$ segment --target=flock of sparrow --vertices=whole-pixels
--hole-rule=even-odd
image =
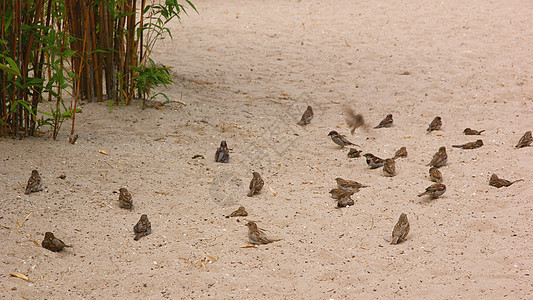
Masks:
[[[443,178],[439,168],[447,164],[448,158],[446,147],[442,146],[437,151],[428,165],[430,167],[429,172],[429,179],[435,183],[426,188],[424,192],[418,194],[418,198],[428,194],[433,199],[440,197],[446,192],[446,186],[443,182]],[[331,197],[337,200],[337,207],[344,207],[355,204],[350,197],[361,188],[366,186],[352,180],[347,180],[340,178],[336,178],[337,188],[330,190]],[[363,154],[369,167],[373,169],[382,167],[383,175],[389,177],[396,176],[396,172],[395,161],[399,158],[405,158],[408,154],[406,147],[402,147],[397,150],[392,158],[382,159],[370,153]],[[385,239],[392,244],[396,244],[404,240],[409,232],[410,227],[406,213],[402,213],[393,229],[391,241]],[[352,134],[359,127],[365,125],[363,115],[355,113],[353,109],[349,108],[345,108],[346,120]],[[328,135],[334,143],[338,145],[342,148],[346,146],[358,146],[348,140],[345,136],[341,135],[336,131],[330,131]],[[522,179],[511,182],[511,181],[499,178],[494,173],[489,180],[489,185],[496,187],[506,187]],[[520,148],[529,146],[533,143],[532,131],[527,131],[521,138],[515,147]],[[452,147],[467,149],[476,149],[483,146],[483,141],[479,139],[475,141],[460,145],[452,145]],[[438,116],[432,120],[427,129],[427,133],[441,129],[442,125],[442,118]],[[308,106],[301,119],[298,125],[305,125],[309,123],[313,117],[312,107]],[[392,114],[388,114],[374,129],[393,127],[393,118]],[[352,158],[359,157],[362,151],[352,147],[348,153],[348,157]],[[477,131],[467,127],[463,132],[466,135],[481,135],[485,130]]]
[[[429,195],[433,199],[440,197],[446,192],[446,186],[443,182],[443,178],[439,168],[447,164],[448,158],[446,147],[442,146],[434,155],[429,164],[429,179],[435,183],[426,188],[419,196]],[[348,180],[341,178],[336,178],[337,187],[330,191],[331,197],[335,199],[339,208],[353,205],[354,201],[350,196],[367,186],[352,180]],[[408,153],[406,147],[401,147],[392,158],[382,159],[370,153],[363,154],[369,167],[373,169],[382,168],[384,176],[396,176],[396,170],[395,163],[397,159],[407,157]],[[410,228],[409,222],[406,214],[402,213],[393,229],[390,241],[385,239],[392,244],[396,244],[405,240]],[[263,229],[260,229],[254,221],[247,221],[249,243],[254,245],[271,243],[280,239],[268,238]],[[345,108],[346,122],[352,134],[359,127],[366,125],[363,116],[355,113],[353,109]],[[135,241],[151,233],[151,224],[146,214],[142,214],[139,221],[133,228]],[[61,250],[65,247],[71,247],[55,237],[52,232],[46,232],[42,244],[43,248],[56,252]],[[27,184],[25,194],[42,191],[42,180],[37,170],[33,170]],[[251,197],[260,192],[264,185],[264,181],[258,172],[253,172],[247,196]],[[132,210],[133,206],[132,196],[126,188],[120,188],[118,203],[120,208]],[[226,141],[222,141],[215,153],[215,161],[221,163],[229,163],[230,155]],[[330,131],[328,135],[334,143],[343,148],[347,146],[358,146],[336,131]],[[499,178],[496,174],[492,174],[489,181],[489,185],[499,188],[509,186],[522,179],[511,181]],[[309,124],[314,117],[313,108],[309,105],[297,124],[303,126]],[[521,138],[515,148],[530,147],[533,142],[532,131],[527,131]],[[483,146],[483,141],[479,139],[475,141],[460,145],[451,146],[464,149],[476,149]],[[441,117],[436,116],[427,129],[427,133],[441,129],[442,123]],[[393,126],[393,114],[388,114],[375,128],[385,128]],[[246,209],[242,206],[226,217],[243,217],[248,216]],[[361,156],[362,151],[351,147],[348,153],[348,157],[353,158]],[[485,130],[478,131],[467,128],[462,132],[466,135],[481,135]]]
[[[43,240],[41,244],[42,247],[51,251],[56,252],[61,251],[63,248],[72,246],[66,244],[62,241],[54,236],[53,232],[46,232]],[[133,229],[135,235],[134,240],[138,240],[142,237],[151,233],[151,224],[146,214],[142,214],[139,220]],[[42,180],[38,171],[37,170],[33,170],[26,186],[25,194],[42,191],[43,187]],[[133,208],[132,196],[126,188],[119,188],[119,193],[120,191],[118,203],[119,207],[125,209],[132,210]]]
[[[424,192],[418,194],[418,198],[428,194],[433,199],[440,197],[446,192],[446,186],[443,182],[443,178],[439,168],[446,165],[448,161],[448,156],[446,151],[446,147],[442,146],[437,151],[428,165],[430,167],[429,172],[429,179],[435,183],[426,188]],[[352,180],[347,180],[340,178],[336,178],[337,188],[330,190],[331,197],[337,200],[338,207],[353,206],[354,202],[350,197],[361,188],[366,186]],[[370,153],[362,154],[366,158],[366,162],[371,169],[383,167],[383,175],[389,177],[396,176],[396,172],[395,161],[399,158],[405,158],[408,154],[406,147],[402,147],[397,150],[392,158],[382,159]],[[410,227],[406,213],[402,213],[392,232],[392,239],[387,241],[392,244],[396,244],[404,240],[409,232]],[[352,135],[359,126],[365,125],[364,120],[361,114],[356,114],[353,109],[345,107],[346,121],[351,130]],[[351,142],[344,136],[335,131],[330,131],[328,135],[334,143],[338,145],[342,148],[346,146],[358,146]],[[489,180],[489,185],[499,188],[509,186],[514,183],[524,179],[520,179],[512,182],[508,180],[500,178],[494,173]],[[521,138],[515,147],[520,148],[529,146],[533,143],[532,131],[527,131]],[[475,141],[460,145],[452,145],[452,147],[466,149],[476,149],[483,146],[483,141],[479,139]],[[441,129],[442,125],[442,118],[438,116],[432,120],[427,129],[427,133]],[[393,127],[393,118],[392,114],[388,114],[374,129]],[[309,105],[307,109],[298,125],[305,125],[309,123],[313,117],[312,109]],[[352,147],[348,153],[348,157],[352,158],[359,157],[362,151]],[[481,135],[485,130],[477,131],[467,127],[463,132],[466,135]]]

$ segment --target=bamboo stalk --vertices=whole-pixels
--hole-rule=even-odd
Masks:
[[[90,75],[91,69],[90,70],[91,62],[89,58],[85,51],[81,51],[82,59],[84,58],[89,62],[81,66],[82,70],[84,70],[83,74],[84,78],[84,84],[83,88],[85,92],[87,98],[89,102],[93,102],[93,95],[91,87],[91,73]],[[82,6],[81,12],[82,16],[88,15],[88,8],[85,1],[81,1],[81,8]],[[90,30],[89,23],[87,19],[81,18],[82,22],[82,26],[83,30],[88,32]]]
[[[125,81],[126,83],[124,91],[127,96],[126,101],[126,105],[129,105],[131,102],[133,91],[133,74],[131,67],[134,63],[134,58],[136,50],[134,46],[135,44],[135,14],[131,14],[127,16],[127,27],[126,54],[125,67],[124,71],[126,75]],[[126,7],[126,12],[135,12],[136,8],[136,0],[131,0]]]
[[[119,73],[118,80],[116,88],[119,94],[117,96],[117,101],[124,96],[123,91],[124,79],[126,75],[124,71],[124,61],[125,57],[124,48],[124,28],[125,18],[123,17],[116,22],[116,28],[117,34],[114,39],[114,44],[117,55],[115,56],[116,64],[115,68]],[[119,8],[124,13],[124,6]]]
[[[102,13],[102,23],[104,28],[102,41],[106,42],[102,48],[107,50],[105,57],[105,67],[106,89],[107,97],[116,102],[115,93],[114,60],[113,41],[113,32],[112,21],[107,6],[104,5],[101,9]]]
[[[20,25],[21,17],[20,15],[21,11],[21,5],[20,0],[14,0],[15,18],[13,40],[12,44],[13,46],[13,54],[15,58],[20,56],[18,52],[21,47],[17,47],[21,41],[21,23]],[[18,138],[19,134],[19,126],[20,106],[17,106],[17,111],[13,114],[12,112],[13,118],[14,132],[14,136]],[[20,91],[16,87],[15,83],[16,79],[13,75],[13,84],[14,90],[13,100],[14,102],[17,98]],[[20,60],[17,60],[17,64],[20,71]]]
[[[56,108],[56,113],[54,116],[54,122],[52,138],[54,140],[56,140],[60,125],[60,112],[59,114],[61,97],[62,90],[61,83],[57,85],[57,92],[56,105],[55,110]],[[66,33],[62,31],[60,42],[60,52],[63,52],[64,46],[64,37]],[[63,70],[63,59],[62,55],[59,62],[60,64],[60,70]]]
[[[0,74],[2,79],[1,85],[0,87],[2,91],[0,102],[0,120],[5,122],[7,119],[7,108],[6,103],[7,99],[6,94],[6,77],[7,73],[3,70]],[[1,39],[5,40],[5,36],[4,31],[5,31],[4,22],[4,18],[0,18],[0,35]],[[7,125],[0,124],[0,135],[7,136]],[[2,0],[2,11],[6,11],[6,0]],[[5,59],[2,56],[2,64],[6,63]]]
[[[91,26],[92,30],[91,31],[93,42],[93,56],[94,66],[95,92],[98,102],[103,101],[102,90],[103,90],[102,85],[102,77],[100,63],[100,52],[96,51],[100,49],[98,41],[96,37],[95,11],[93,6],[90,6],[90,16]]]
[[[34,33],[29,33],[28,41],[25,45],[24,51],[21,47],[20,51],[24,53],[21,59],[21,63],[22,67],[21,70],[22,80],[23,84],[26,84],[26,80],[28,73],[28,67],[30,64],[30,54],[33,49],[33,44],[35,37]],[[41,12],[43,1],[41,0],[36,0],[35,5],[34,17],[33,21],[29,19],[29,17],[22,20],[23,24],[27,24],[31,23],[31,26],[34,26],[39,21],[42,14]],[[22,121],[23,119],[22,125],[26,135],[29,131],[29,123],[30,113],[24,108],[21,112],[23,116]],[[26,102],[28,102],[28,89],[23,87],[22,94],[22,99]],[[26,5],[25,9],[29,9],[28,7],[29,3],[25,3]]]
[[[144,11],[146,4],[146,0],[142,0],[141,6],[140,23],[139,27],[141,28],[140,43],[139,56],[139,60],[140,64],[142,64],[143,58],[143,47],[144,43],[143,42],[144,30],[142,30],[142,29],[144,25]]]
[[[79,84],[76,88],[76,94],[74,103],[74,107],[73,111],[72,120],[71,135],[74,134],[75,125],[75,121],[77,106],[79,94]],[[87,39],[87,32],[85,32],[84,35],[83,45],[82,52],[83,53],[85,52],[85,48]],[[83,56],[82,56],[79,69],[78,70],[78,77],[82,76],[81,75],[82,68],[83,64]]]
[[[34,54],[34,59],[33,63],[34,75],[35,78],[42,78],[42,72],[43,50],[38,47],[37,49],[33,50]],[[39,101],[42,95],[42,86],[37,86],[36,90],[33,94],[31,103],[31,107],[33,114],[37,115],[37,109]],[[44,8],[44,0],[40,1],[39,8],[36,12],[35,17],[33,24],[36,25],[41,19],[42,15],[42,11]],[[30,119],[28,123],[29,127],[29,135],[33,137],[34,133],[36,124],[35,116],[28,114]],[[49,23],[50,11],[51,0],[49,0],[49,4],[48,6],[46,16],[47,14],[46,27]],[[39,34],[42,32],[42,28],[37,31]],[[29,48],[33,45],[30,43]]]
[[[70,46],[71,50],[75,51],[78,54],[71,57],[71,65],[74,70],[78,69],[80,65],[79,60],[79,54],[78,39],[80,38],[79,33],[79,19],[75,12],[79,11],[76,6],[76,1],[72,0],[65,0],[66,18],[66,22],[69,28],[70,34],[75,38],[71,41]],[[73,80],[73,88],[77,89],[81,82],[80,74],[77,78]]]

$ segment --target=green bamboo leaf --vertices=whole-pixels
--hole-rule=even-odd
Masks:
[[[44,111],[38,111],[39,113],[50,116],[54,116],[52,114]]]
[[[15,70],[14,70],[8,66],[3,64],[0,64],[0,70],[2,70],[10,74],[15,75],[19,75],[20,77],[20,73]]]
[[[11,113],[12,112],[16,111],[16,109],[18,105],[22,105],[28,112],[35,117],[35,115],[32,109],[30,108],[29,103],[23,100],[17,100],[13,102],[10,108]]]
[[[185,1],[198,13],[197,9],[196,8],[192,2],[188,0]]]
[[[21,75],[20,71],[17,66],[16,62],[12,59],[10,57],[2,56],[3,57],[6,59],[9,65],[0,64],[0,69],[1,69],[11,74],[19,76]]]
[[[36,78],[28,77],[26,80],[26,84],[25,82],[22,86],[22,88],[26,88],[36,86],[41,86],[42,88],[42,83],[44,83],[45,79],[43,78]]]
[[[113,18],[116,20],[121,19],[119,18],[125,17],[131,15],[133,15],[137,12],[128,12],[124,13],[118,14]]]

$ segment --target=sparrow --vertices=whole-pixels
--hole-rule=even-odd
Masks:
[[[466,135],[482,135],[480,134],[486,130],[482,130],[480,131],[474,130],[470,128],[465,128],[467,129],[464,129],[463,133]]]
[[[446,151],[446,148],[443,146],[439,148],[438,152],[435,153],[431,161],[428,165],[429,166],[437,167],[438,168],[447,164],[447,159],[448,159]]]
[[[231,213],[230,215],[226,216],[226,218],[233,217],[244,216],[248,216],[248,214],[245,209],[244,206],[240,206],[237,210]]]
[[[478,140],[474,142],[470,142],[465,144],[459,145],[452,145],[452,147],[466,149],[474,149],[479,148],[483,146],[483,141],[479,139],[480,140]]]
[[[433,198],[437,198],[444,194],[446,190],[446,185],[445,185],[441,183],[436,183],[426,188],[425,192],[422,193],[417,196],[420,197],[424,195],[429,195]]]
[[[531,131],[527,131],[521,138],[518,143],[515,147],[518,148],[526,147],[531,145],[533,141],[532,133]]]
[[[75,144],[75,142],[76,142],[78,138],[78,134],[73,134],[68,137],[68,142],[71,144]]]
[[[350,196],[355,193],[355,191],[338,188],[337,188],[330,190],[331,197],[337,200],[339,200],[347,196]]]
[[[380,123],[380,124],[373,128],[378,129],[376,128],[391,127],[393,124],[393,118],[392,114],[388,114]]]
[[[351,134],[353,135],[354,131],[361,126],[365,124],[363,116],[360,114],[356,114],[354,110],[352,108],[346,107],[344,109],[345,114],[345,119],[347,124],[350,129]]]
[[[342,148],[347,145],[353,145],[358,146],[349,141],[343,136],[338,133],[339,132],[334,131],[330,131],[328,135],[329,136],[330,136],[333,142],[338,145]]]
[[[504,179],[499,178],[496,174],[492,174],[489,181],[489,185],[492,186],[499,188],[503,187],[507,187],[519,181],[523,181],[523,179],[516,180],[511,182],[511,181]]]
[[[119,207],[122,208],[130,210],[133,208],[132,197],[128,190],[125,188],[120,188],[119,191],[120,192],[119,199]]]
[[[346,180],[342,178],[336,178],[337,187],[340,189],[345,190],[356,192],[361,188],[368,187],[367,185],[364,185],[353,180]]]
[[[134,229],[135,235],[134,240],[138,240],[142,237],[151,234],[151,224],[146,214],[142,214],[144,215],[141,215],[140,219],[133,229]]]
[[[279,239],[269,239],[266,235],[262,229],[259,229],[256,223],[252,221],[249,221],[246,225],[249,229],[248,233],[248,237],[251,244],[256,244],[254,245],[263,244],[268,244],[277,241],[281,240]]]
[[[257,172],[253,172],[253,177],[251,181],[249,186],[249,190],[250,190],[247,196],[250,197],[251,197],[255,194],[259,193],[261,190],[264,184],[264,182],[259,173]]]
[[[372,170],[373,169],[378,168],[383,166],[384,164],[384,160],[372,154],[368,153],[364,154],[364,155],[366,158],[366,162]]]
[[[398,158],[404,158],[408,156],[408,151],[407,153],[406,147],[402,147],[396,151],[394,157],[392,159],[394,160]]]
[[[350,148],[350,149],[347,155],[350,158],[356,158],[361,156],[362,150],[358,150],[354,148]]]
[[[430,180],[437,183],[442,183],[442,174],[439,169],[435,167],[431,167],[429,170],[429,172]]]
[[[222,141],[219,148],[217,148],[215,155],[215,162],[226,163],[228,162],[230,158],[229,151],[226,141]]]
[[[383,172],[384,176],[391,177],[395,176],[396,175],[395,162],[393,159],[389,158],[384,161],[383,170]]]
[[[311,106],[308,106],[306,110],[303,114],[300,121],[297,124],[301,126],[303,126],[309,124],[312,119],[313,119],[314,115],[313,111]]]
[[[43,240],[41,244],[43,248],[47,249],[51,251],[56,252],[60,251],[65,247],[73,247],[71,246],[66,244],[60,240],[54,237],[53,233],[51,232],[46,232]]]
[[[337,201],[337,207],[340,208],[354,205],[354,200],[348,195],[345,196],[341,198]]]
[[[29,179],[26,187],[25,194],[29,194],[33,192],[37,192],[42,190],[42,180],[37,170],[32,170],[32,174]]]
[[[402,213],[400,216],[398,221],[394,227],[392,234],[391,245],[395,245],[405,239],[410,230],[410,226],[408,220],[408,219],[405,213]]]
[[[427,129],[428,133],[429,132],[436,130],[440,130],[442,125],[442,121],[440,116],[438,116],[434,118]]]

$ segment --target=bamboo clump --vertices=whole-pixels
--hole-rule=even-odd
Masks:
[[[116,103],[130,104],[136,93],[136,68],[144,63],[155,40],[144,37],[136,31],[152,20],[145,15],[146,1],[142,0],[140,9],[135,0],[0,0],[0,62],[4,67],[0,69],[0,136],[33,136],[37,127],[43,123],[53,127],[52,136],[55,140],[62,122],[67,118],[72,118],[71,134],[74,134],[77,103],[81,98],[90,102],[110,100]],[[50,101],[55,100],[49,119],[37,119],[38,105],[41,101]],[[66,88],[73,98],[69,105],[65,105],[62,95]],[[11,66],[10,60],[16,62],[16,67]],[[182,6],[178,4],[178,13]]]

